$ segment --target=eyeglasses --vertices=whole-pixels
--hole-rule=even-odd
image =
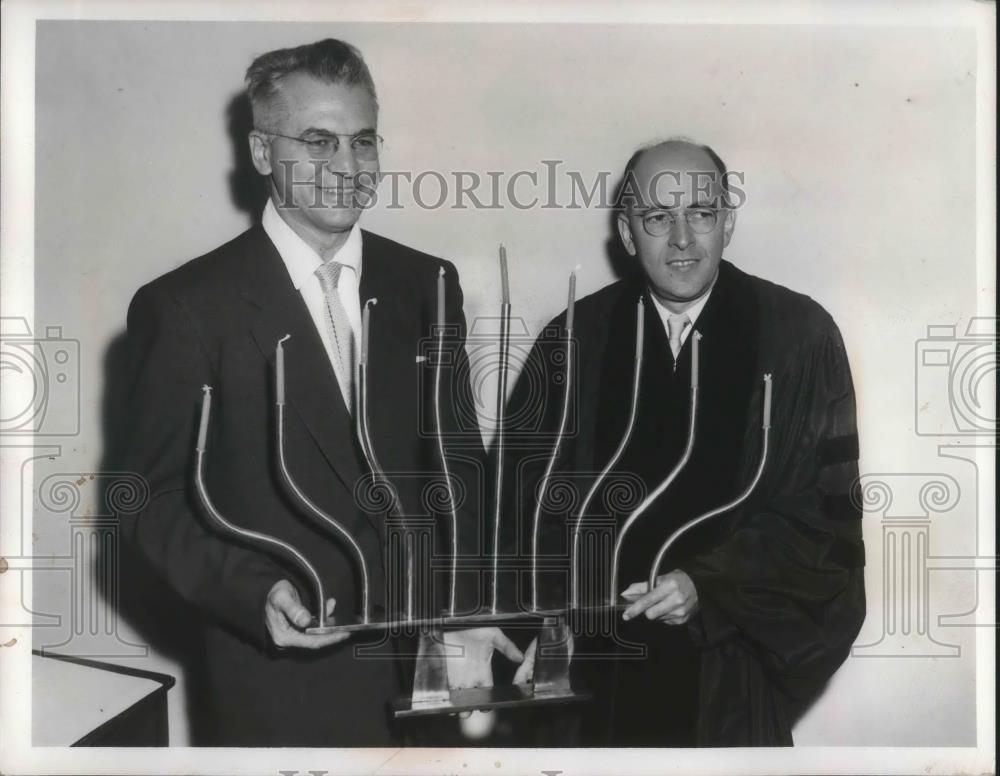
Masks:
[[[383,141],[382,137],[373,132],[363,132],[351,135],[325,132],[309,132],[302,136],[291,136],[267,130],[257,130],[263,134],[284,138],[303,145],[311,159],[328,161],[332,160],[340,148],[341,137],[347,140],[355,158],[360,161],[365,162],[377,160]]]
[[[651,236],[658,237],[666,235],[677,223],[679,217],[683,217],[688,227],[696,234],[708,234],[717,226],[720,208],[700,207],[686,209],[681,212],[673,212],[662,209],[650,209],[635,214],[641,217],[644,230]]]

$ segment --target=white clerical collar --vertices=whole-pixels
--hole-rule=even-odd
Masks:
[[[715,283],[714,281],[711,287],[697,300],[689,307],[682,312],[688,316],[691,325],[685,330],[685,335],[688,330],[693,330],[696,322],[698,318],[705,306],[714,288]],[[668,318],[677,314],[670,310],[659,300],[655,294],[651,290],[650,295],[654,302],[666,330]]]
[[[274,205],[273,200],[269,198],[262,215],[262,227],[277,249],[284,263],[295,288],[299,291],[302,286],[316,271],[323,261],[319,255],[282,219]],[[360,282],[362,258],[362,234],[359,225],[355,223],[347,239],[332,259],[353,268]]]

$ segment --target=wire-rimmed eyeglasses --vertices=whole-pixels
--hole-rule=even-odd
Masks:
[[[678,219],[682,217],[691,231],[697,234],[708,234],[718,225],[719,211],[727,208],[706,207],[702,206],[678,210],[657,209],[655,208],[633,213],[641,218],[644,230],[651,236],[658,237],[666,235],[670,230],[676,226]]]
[[[328,161],[333,159],[340,148],[341,139],[346,139],[355,158],[360,161],[373,161],[377,159],[384,139],[375,132],[366,131],[355,134],[343,134],[328,132],[309,132],[301,136],[291,136],[268,130],[258,129],[257,131],[267,135],[284,138],[303,145],[311,159]]]

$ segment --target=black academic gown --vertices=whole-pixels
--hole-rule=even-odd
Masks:
[[[399,556],[387,552],[393,530],[382,499],[367,486],[371,480],[318,332],[275,247],[259,225],[229,243],[151,282],[137,292],[129,309],[124,378],[128,398],[120,420],[122,437],[113,456],[120,470],[137,472],[149,483],[149,501],[139,513],[122,519],[123,544],[185,600],[204,623],[205,686],[197,695],[209,704],[207,731],[198,731],[201,744],[250,746],[374,746],[400,742],[386,706],[404,686],[392,643],[383,641],[359,655],[357,638],[320,651],[274,649],[264,627],[266,594],[279,579],[291,579],[313,612],[318,605],[308,579],[283,559],[220,533],[207,519],[193,491],[194,450],[203,384],[214,388],[206,468],[207,487],[219,510],[233,523],[284,539],[304,553],[317,569],[341,619],[357,618],[361,602],[359,566],[345,544],[292,503],[277,470],[274,398],[275,344],[284,335],[287,404],[285,438],[289,469],[306,495],[345,526],[362,548],[371,577],[371,596],[377,619],[401,607]],[[449,363],[443,381],[441,422],[459,446],[451,473],[463,479],[461,546],[477,546],[481,460],[479,433],[460,433],[458,395],[470,396],[464,365],[462,296],[454,266],[368,232],[364,233],[360,299],[379,298],[372,315],[369,396],[373,446],[399,496],[403,514],[446,529],[433,533],[437,547],[449,545],[448,516],[426,496],[442,470],[433,437],[430,360],[422,360],[436,315],[438,270],[446,268]],[[436,563],[434,603],[419,595],[419,609],[437,608],[447,575],[447,563]],[[478,608],[480,601],[463,597],[458,608]],[[427,558],[417,579],[432,579]]]
[[[648,644],[666,643],[667,659],[650,661],[646,719],[679,697],[697,697],[695,741],[702,746],[789,745],[795,716],[815,697],[846,656],[864,618],[863,555],[859,507],[850,495],[857,476],[858,447],[853,386],[841,337],[831,317],[811,299],[745,273],[723,261],[715,290],[695,328],[704,328],[699,438],[686,476],[643,517],[626,540],[619,590],[648,575],[648,560],[673,526],[729,499],[751,481],[760,456],[763,374],[772,374],[774,402],[767,467],[751,498],[736,511],[695,532],[672,551],[663,571],[680,568],[693,579],[700,601],[699,614],[681,629],[649,622],[640,627]],[[582,493],[605,464],[628,403],[613,401],[630,381],[635,339],[635,304],[643,289],[637,278],[629,278],[607,287],[576,304],[576,369],[569,428],[555,469]],[[511,413],[521,425],[509,435],[506,501],[519,517],[519,553],[526,556],[534,496],[561,409],[563,392],[549,363],[565,318],[559,316],[539,339],[521,379],[511,398]],[[648,395],[639,415],[660,428],[640,431],[619,472],[638,474],[646,491],[655,487],[677,459],[685,411],[657,415]],[[659,322],[647,303],[647,358],[657,359],[644,380],[644,387],[658,392],[676,410],[689,382],[691,338],[679,356],[676,374]],[[546,565],[558,568],[540,578],[542,604],[559,605],[567,600],[571,509],[547,508],[542,520]],[[589,672],[599,685],[596,705],[621,703],[637,695],[608,671]],[[613,745],[630,713],[610,708],[601,740],[580,740],[579,745]],[[676,657],[678,666],[698,665],[696,686],[665,666]],[[645,745],[676,743],[651,724]],[[505,578],[507,602],[517,597],[513,573]],[[618,495],[632,505],[611,514],[617,525],[638,500]],[[684,716],[664,714],[664,727],[684,725]],[[540,392],[537,375],[549,375]],[[658,638],[656,628],[674,632]]]

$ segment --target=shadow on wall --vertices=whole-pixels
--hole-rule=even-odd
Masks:
[[[106,557],[114,551],[114,546],[100,545],[100,551],[106,555],[94,564],[94,589],[100,590],[108,605],[116,607],[119,621],[126,623],[153,652],[177,663],[184,677],[187,704],[185,712],[189,725],[190,744],[197,745],[208,740],[204,670],[199,613],[182,600],[147,562],[123,540],[122,521],[137,519],[134,515],[119,516],[118,558]],[[103,453],[101,472],[126,472],[130,470],[126,449],[125,425],[128,421],[119,408],[128,406],[128,383],[126,359],[126,338],[124,332],[113,340],[106,351],[104,363],[104,391],[102,402]],[[117,590],[99,575],[101,568],[117,568]],[[116,479],[102,478],[105,489],[115,487]],[[106,493],[100,496],[108,504]]]
[[[604,245],[607,260],[616,280],[633,275],[636,271],[636,259],[628,254],[621,241],[617,223],[619,212],[618,207],[610,207],[608,211],[608,235]],[[626,178],[624,174],[616,185],[613,202],[618,203],[621,199]]]
[[[93,565],[94,589],[99,590],[108,605],[116,607],[119,620],[127,624],[152,651],[179,664],[185,680],[190,743],[196,746],[210,741],[208,708],[200,612],[182,600],[136,551],[119,541],[118,558],[101,557]],[[126,332],[122,331],[112,339],[104,354],[101,423],[103,442],[100,472],[128,472],[132,470],[125,447],[125,425],[128,421],[119,408],[128,407],[129,385]],[[225,111],[226,130],[231,142],[233,166],[228,176],[230,195],[233,205],[247,216],[248,228],[258,219],[267,197],[266,183],[253,166],[249,153],[247,136],[253,125],[249,102],[241,91],[230,100]],[[105,578],[102,568],[118,568],[117,584]],[[105,491],[114,485],[115,479],[102,478]],[[102,544],[100,552],[110,554],[115,550]],[[106,491],[99,496],[107,504]],[[135,519],[132,515],[119,520]]]
[[[226,110],[227,128],[230,139],[233,157],[233,167],[229,174],[230,195],[234,206],[250,218],[248,226],[258,219],[267,199],[266,181],[254,167],[249,152],[248,134],[253,128],[253,118],[250,104],[245,94],[241,91],[230,100]]]

